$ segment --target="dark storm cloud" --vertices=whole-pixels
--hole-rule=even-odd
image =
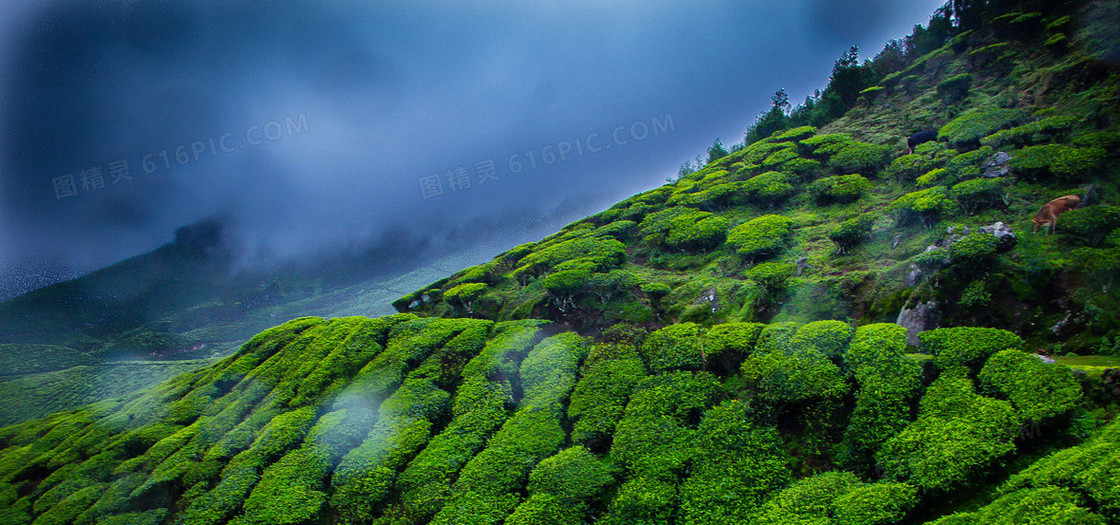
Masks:
[[[227,217],[247,257],[290,256],[364,243],[419,250],[457,239],[486,240],[488,233],[545,217],[562,222],[659,183],[718,137],[733,144],[779,86],[800,97],[825,83],[833,59],[854,42],[870,57],[887,38],[902,36],[915,23],[924,22],[939,2],[807,1],[796,2],[601,4],[282,2],[68,2],[8,4],[0,12],[0,228],[0,258],[60,258],[83,269],[103,265],[167,242],[176,227],[216,215]],[[420,178],[439,174],[444,195],[424,199]],[[447,176],[461,166],[470,172],[471,187],[452,192]],[[673,126],[639,139],[630,133],[635,122],[648,127],[669,120]],[[76,195],[59,199],[53,182],[74,175]],[[82,187],[81,172],[99,167],[105,187]],[[480,182],[477,164],[493,159],[497,178]],[[110,164],[127,161],[131,179],[112,180]],[[562,162],[544,163],[566,143],[573,149]],[[614,143],[610,135],[621,126],[626,143]],[[589,143],[603,149],[575,154]],[[524,168],[513,174],[511,158]]]

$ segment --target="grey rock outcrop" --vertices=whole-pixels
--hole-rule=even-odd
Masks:
[[[915,307],[910,309],[903,307],[895,323],[907,329],[907,342],[912,345],[917,346],[919,343],[918,334],[923,331],[930,330],[937,328],[939,323],[941,314],[937,301],[931,301],[927,303],[919,303]]]
[[[1006,176],[1009,172],[1008,164],[1012,157],[1007,153],[1002,151],[995,154],[982,164],[981,169],[982,176],[988,178],[996,178]]]
[[[1017,237],[1011,228],[1002,222],[996,222],[991,225],[978,228],[981,231],[993,235],[998,240],[997,249],[1000,252],[1004,252],[1014,247],[1017,242]]]

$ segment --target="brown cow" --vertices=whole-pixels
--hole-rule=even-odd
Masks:
[[[1074,195],[1067,195],[1052,200],[1041,207],[1032,220],[1034,224],[1034,232],[1037,233],[1040,226],[1045,224],[1052,234],[1058,217],[1065,212],[1078,207],[1081,201],[1081,197]]]

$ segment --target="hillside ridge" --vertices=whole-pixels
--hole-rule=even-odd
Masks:
[[[1120,459],[1120,306],[1110,292],[1120,259],[1117,147],[1120,143],[1120,73],[1103,61],[1110,49],[1099,36],[1113,2],[976,2],[949,3],[924,27],[862,64],[854,48],[838,59],[828,89],[795,108],[776,100],[730,151],[715,143],[704,166],[682,168],[680,178],[404,296],[393,304],[403,312],[381,317],[303,317],[267,329],[218,362],[137,392],[0,428],[0,522],[13,524],[290,525],[361,524],[726,524],[929,525],[1045,523],[1059,525],[1120,523],[1117,464]],[[1053,234],[1029,232],[1039,205],[1077,190],[1085,206],[1060,215]],[[932,127],[938,138],[908,150],[907,136]],[[928,313],[922,327],[895,323],[908,310]],[[983,229],[1000,221],[1013,232]]]

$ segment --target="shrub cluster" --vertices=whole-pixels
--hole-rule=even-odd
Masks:
[[[919,336],[921,352],[933,355],[935,364],[943,370],[962,366],[976,370],[991,356],[1003,350],[1023,348],[1023,342],[1018,336],[1009,331],[991,328],[971,327],[955,327],[951,328],[942,328],[921,332]]]
[[[991,208],[1003,202],[1004,196],[1008,183],[1007,179],[998,178],[994,179],[986,178],[978,178],[956,184],[950,188],[950,195],[968,215],[973,215],[979,211],[987,208]]]
[[[751,423],[752,413],[750,405],[742,400],[728,400],[706,412],[698,430],[698,453],[689,476],[680,487],[680,521],[687,524],[735,524],[748,522],[751,514],[768,494],[785,486],[790,478],[788,466],[791,459],[783,448],[779,434],[775,428],[757,426]]]
[[[1120,206],[1104,205],[1097,205],[1068,211],[1059,217],[1055,229],[1065,235],[1076,239],[1089,246],[1100,246],[1105,239],[1113,232],[1120,228]]]
[[[898,225],[905,225],[920,221],[928,227],[939,218],[942,214],[951,208],[952,202],[948,196],[948,190],[943,186],[936,186],[929,188],[909,193],[898,198],[885,209],[894,216]]]
[[[872,144],[854,141],[847,144],[831,155],[828,162],[829,166],[838,171],[845,173],[858,173],[868,176],[874,175],[886,164],[892,150],[889,146]],[[817,148],[819,154],[822,148]]]
[[[848,203],[858,200],[871,186],[870,182],[860,174],[833,176],[818,179],[809,185],[808,190],[818,204],[823,205],[833,203]]]
[[[1086,179],[1096,169],[1108,159],[1108,151],[1100,147],[1076,147],[1060,144],[1045,144],[1023,148],[1013,154],[1009,167],[1017,173],[1033,179],[1040,179],[1052,175],[1065,180],[1077,181]]]
[[[627,345],[612,345],[595,349],[584,366],[583,373],[572,394],[567,416],[574,422],[571,437],[573,442],[585,444],[594,450],[604,450],[608,448],[617,423],[621,420],[627,402],[633,389],[647,374],[646,368],[637,350]]]
[[[578,525],[583,523],[591,501],[607,486],[614,481],[611,466],[593,455],[581,446],[575,446],[543,460],[530,473],[528,487],[529,497],[517,507],[505,522],[511,525]]]
[[[832,227],[828,234],[829,238],[836,244],[838,253],[845,254],[858,245],[872,232],[872,227],[876,219],[875,215],[867,214],[861,214],[841,222]]]
[[[1000,130],[1013,127],[1024,118],[1024,112],[1020,110],[996,108],[998,109],[980,109],[967,112],[953,119],[939,130],[939,140],[946,140],[951,146],[961,149],[972,149],[978,146],[981,138],[986,137]]]
[[[1080,120],[1071,116],[1054,116],[1041,119],[1037,121],[994,133],[983,138],[982,144],[996,148],[1006,145],[1012,145],[1020,147],[1037,144],[1060,142],[1062,137]]]
[[[444,524],[494,522],[506,519],[519,504],[520,498],[514,491],[519,489],[532,468],[540,461],[556,452],[566,439],[561,423],[563,404],[578,379],[578,364],[587,350],[578,335],[566,333],[551,337],[537,344],[521,364],[519,375],[524,393],[520,407],[487,442],[486,447],[465,465],[456,480],[447,503],[434,517],[431,523]]]
[[[794,193],[794,187],[790,182],[791,178],[789,174],[782,172],[770,171],[755,176],[740,184],[739,189],[749,201],[760,206],[771,207],[779,205]]]
[[[1014,349],[999,351],[988,359],[978,376],[983,391],[1009,400],[1026,420],[1041,421],[1068,413],[1079,403],[1082,394],[1080,385],[1067,368],[1046,364],[1036,357]]]
[[[1015,450],[1014,440],[1019,431],[1020,420],[1010,403],[980,396],[974,392],[971,380],[959,369],[942,374],[927,390],[921,401],[919,417],[886,442],[876,456],[877,463],[888,478],[907,482],[925,490],[942,492],[952,490],[978,475],[994,461]]]
[[[775,255],[783,249],[792,235],[792,220],[781,215],[764,215],[737,226],[728,233],[727,244],[736,249],[737,253],[749,261],[758,261]]]

